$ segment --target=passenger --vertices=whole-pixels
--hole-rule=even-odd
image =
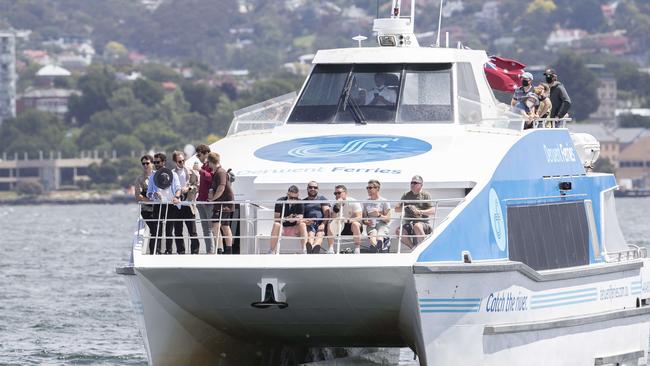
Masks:
[[[389,246],[389,236],[390,210],[390,204],[384,198],[379,195],[380,186],[380,182],[374,179],[369,181],[367,187],[369,197],[366,199],[369,201],[378,201],[376,202],[369,202],[363,203],[363,213],[362,211],[363,222],[366,226],[366,231],[371,245],[369,249],[370,253],[376,253],[381,252],[384,248]]]
[[[155,244],[154,236],[156,236],[158,223],[154,217],[154,205],[142,203],[150,201],[147,195],[147,191],[149,179],[153,172],[153,158],[149,155],[145,155],[140,158],[143,171],[141,175],[138,175],[134,183],[135,193],[135,197],[138,202],[141,202],[140,209],[141,217],[145,222],[149,229],[150,236],[149,243],[149,253],[153,255]],[[160,248],[157,248],[157,254],[160,254]]]
[[[529,93],[533,92],[533,75],[529,72],[525,72],[521,75],[522,81],[522,86],[515,89],[511,102],[511,107],[516,107],[518,103],[523,102],[523,100]]]
[[[180,193],[181,189],[178,177],[176,173],[172,172],[171,183],[170,187],[162,189],[156,186],[154,179],[156,171],[165,168],[166,159],[166,155],[162,153],[155,153],[153,162],[156,170],[150,176],[147,191],[147,197],[151,200],[161,204],[154,205],[154,217],[159,223],[157,228],[155,249],[159,253],[162,243],[162,234],[163,222],[165,225],[166,247],[165,254],[172,254],[173,219],[176,219],[176,214],[180,208]],[[178,250],[185,249],[177,247],[177,253],[181,254]],[[172,202],[171,206],[168,202]],[[172,220],[171,222],[166,220]]]
[[[423,190],[423,180],[421,176],[416,175],[412,177],[410,184],[410,190],[402,195],[401,200],[404,201],[404,212],[403,217],[405,218],[401,230],[401,242],[410,248],[413,248],[421,242],[425,236],[431,234],[432,228],[428,217],[435,215],[435,208],[432,204],[430,194]],[[394,210],[401,213],[403,204],[399,203]],[[400,228],[398,228],[395,233],[400,236]],[[407,202],[409,201],[421,201],[419,202]]]
[[[354,198],[347,196],[347,188],[343,185],[336,185],[334,192],[337,202],[332,209],[333,213],[332,215],[333,219],[332,223],[328,227],[328,241],[329,245],[328,254],[334,254],[334,236],[341,235],[353,235],[356,255],[360,253],[360,244],[362,208],[360,203]]]
[[[524,129],[532,128],[535,120],[539,118],[536,112],[536,106],[539,102],[535,93],[531,92],[516,105],[514,109],[515,113],[520,113],[525,117]]]
[[[234,201],[234,195],[228,173],[220,164],[220,157],[218,153],[214,152],[210,152],[207,159],[213,173],[209,197],[209,201],[223,202]],[[234,208],[234,203],[228,203],[224,204],[215,204],[213,208],[212,221],[212,231],[215,236],[217,247],[221,242],[220,234],[223,233],[225,244],[223,254],[232,254],[232,245],[233,241],[231,227],[231,220],[233,216]]]
[[[276,253],[281,227],[283,236],[290,236],[299,237],[303,248],[303,253],[308,253],[305,246],[307,234],[306,226],[302,219],[304,214],[304,205],[300,203],[283,203],[277,202],[274,211],[274,221],[271,236],[271,242],[269,253]],[[299,190],[297,186],[291,185],[288,189],[287,195],[278,199],[277,201],[299,200]]]
[[[208,202],[209,190],[211,186],[213,172],[210,167],[207,161],[207,157],[210,152],[210,148],[207,145],[201,144],[196,147],[196,156],[203,166],[199,167],[196,163],[192,169],[199,173],[199,187],[197,201],[202,202]],[[205,244],[207,254],[213,254],[212,235],[210,220],[212,216],[212,206],[208,204],[198,204],[197,207],[199,213]]]
[[[330,217],[330,203],[304,203],[304,222],[306,226],[307,236],[306,250],[308,254],[320,254],[321,250],[321,246],[327,225],[327,221]],[[328,200],[323,196],[318,194],[318,182],[312,181],[307,184],[307,197],[303,200],[308,201],[315,200],[320,201]]]
[[[196,207],[193,203],[196,199],[197,188],[199,177],[196,171],[188,169],[184,166],[185,161],[185,157],[183,153],[179,151],[175,151],[172,155],[175,165],[173,171],[178,176],[181,189],[181,200],[187,203],[182,205],[178,213],[178,217],[179,221],[174,221],[174,232],[177,249],[180,247],[184,248],[183,229],[184,222],[190,238],[191,245],[190,250],[192,254],[198,254],[199,250],[199,242],[197,238],[195,218],[196,212]]]
[[[550,88],[550,98],[552,105],[550,116],[550,118],[564,118],[571,107],[571,100],[563,84],[558,81],[557,73],[554,69],[550,68],[545,71],[544,75]]]
[[[386,86],[386,74],[382,73],[378,73],[374,75],[375,87],[368,92],[366,96],[365,104],[368,105],[381,105],[379,106],[394,105],[396,102],[397,94],[395,90],[391,89]]]
[[[551,101],[549,97],[550,89],[548,85],[544,83],[542,83],[533,89],[539,100],[539,105],[537,111],[537,115],[541,118],[549,118],[552,106]]]

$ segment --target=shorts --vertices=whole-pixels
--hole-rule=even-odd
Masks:
[[[432,228],[430,224],[426,221],[410,221],[402,226],[403,230],[403,233],[409,235],[415,235],[415,232],[413,227],[416,223],[420,223],[423,227],[423,232],[427,235],[431,234],[432,230]]]
[[[218,211],[216,210],[214,211],[211,220],[212,218],[212,223],[220,223],[222,227],[223,226],[230,227],[231,223],[231,220],[233,216],[233,212]]]
[[[300,236],[300,233],[298,229],[298,225],[294,225],[292,226],[283,226],[282,236],[295,236],[297,237]]]
[[[374,235],[381,237],[385,237],[389,235],[389,228],[387,224],[382,222],[377,222],[376,226],[372,227],[367,226],[366,229],[367,235],[372,235],[374,232]]]
[[[317,222],[313,222],[313,223],[306,225],[307,232],[318,232],[318,226],[321,224]],[[326,228],[324,228],[323,230],[324,232]]]

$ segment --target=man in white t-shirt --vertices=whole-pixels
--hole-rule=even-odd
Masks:
[[[381,73],[377,73],[374,78],[375,80],[375,87],[367,92],[365,104],[370,105],[384,106],[393,105],[396,103],[397,94],[395,90],[391,89],[386,86],[386,74]]]
[[[353,198],[347,196],[347,188],[343,185],[337,185],[334,190],[334,194],[338,203],[334,205],[332,215],[332,221],[328,227],[328,242],[329,246],[328,253],[333,255],[334,251],[334,236],[339,235],[353,235],[355,246],[355,254],[360,253],[360,245],[361,225],[360,221],[362,213],[361,205]]]
[[[369,249],[370,253],[381,253],[388,245],[388,241],[390,217],[390,203],[384,198],[379,195],[380,186],[380,182],[374,179],[368,181],[367,189],[369,197],[366,200],[376,202],[363,202],[362,221],[366,226],[366,232],[371,245]]]

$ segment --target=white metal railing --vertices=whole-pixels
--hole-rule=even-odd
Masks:
[[[603,256],[606,262],[620,262],[642,258],[647,258],[647,248],[634,245],[628,244],[629,249],[618,251],[603,253]]]
[[[233,232],[231,239],[239,244],[240,254],[253,254],[268,253],[273,239],[278,240],[274,254],[302,253],[304,244],[310,237],[298,236],[285,237],[283,223],[296,219],[285,217],[285,210],[289,205],[300,204],[330,204],[330,217],[319,219],[326,224],[323,235],[314,240],[319,242],[323,250],[331,246],[336,254],[353,252],[354,245],[359,242],[361,250],[371,249],[369,235],[364,230],[368,221],[379,219],[375,216],[345,217],[341,208],[336,215],[332,210],[335,204],[359,204],[362,208],[365,203],[387,202],[390,206],[390,218],[385,219],[388,232],[377,236],[383,239],[388,238],[389,246],[385,252],[398,253],[410,252],[416,245],[426,239],[434,230],[464,198],[453,199],[421,200],[387,200],[383,201],[365,200],[338,201],[334,200],[246,201],[214,202],[181,202],[179,206],[224,205],[235,205],[233,219],[211,218],[202,220],[198,212],[191,218],[174,217],[179,210],[171,203],[140,202],[140,205],[151,205],[154,209],[155,216],[145,220],[138,212],[138,236],[134,242],[142,246],[143,254],[161,254],[165,248],[173,248],[177,241],[182,241],[185,255],[191,253],[192,241],[205,244],[206,239],[213,242],[212,248],[219,248],[226,237],[222,232],[212,233],[203,231],[203,223],[207,222],[213,228],[215,224],[222,225],[224,220],[230,221]],[[406,205],[421,205],[428,202],[435,211],[426,218],[416,219],[395,211],[398,204],[403,211]],[[358,237],[354,235],[340,235],[329,230],[328,226],[335,221],[341,229],[347,222],[358,222],[361,229]],[[431,231],[423,235],[405,232],[405,224],[418,221],[430,225]],[[169,226],[178,222],[182,223],[182,235],[177,236]],[[191,221],[195,228],[195,233],[189,234],[184,221]],[[281,205],[281,213],[279,218],[274,217],[276,203]],[[274,223],[280,225],[278,233],[275,237],[272,233]],[[299,218],[296,225],[309,221],[311,218]],[[206,252],[205,245],[200,254],[214,254]],[[296,242],[301,244],[296,249]],[[180,248],[176,247],[177,255]],[[152,232],[151,227],[157,232]]]
[[[517,117],[503,116],[505,117],[485,118],[480,121],[478,125],[483,126],[501,128],[506,128],[506,129],[522,131],[528,129],[541,129],[562,128],[566,128],[566,124],[572,120],[571,118],[538,118],[531,120],[521,117]]]

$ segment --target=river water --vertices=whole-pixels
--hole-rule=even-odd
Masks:
[[[0,206],[0,341],[0,365],[146,365],[145,351],[137,329],[123,279],[114,272],[115,265],[128,259],[137,208],[133,205],[79,205],[75,206]],[[621,226],[630,244],[650,246],[650,198],[618,199],[617,206]],[[404,349],[399,352],[399,365],[416,365],[409,350]],[[331,362],[322,362],[317,365],[335,365]]]

